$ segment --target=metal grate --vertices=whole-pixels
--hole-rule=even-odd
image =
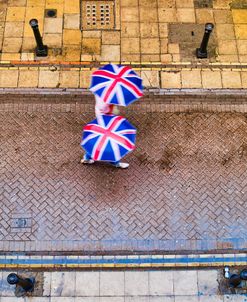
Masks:
[[[194,4],[195,8],[213,8],[213,0],[194,0]]]
[[[114,5],[114,1],[113,0],[103,1],[92,0],[88,0],[86,1],[82,1],[82,29],[86,30],[93,29],[97,30],[102,29],[114,29],[115,23]]]

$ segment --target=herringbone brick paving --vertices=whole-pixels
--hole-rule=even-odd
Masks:
[[[233,240],[229,247],[237,249],[236,240],[242,240],[246,243],[247,222],[246,218],[247,206],[246,200],[247,172],[247,115],[240,113],[222,113],[200,112],[176,113],[141,112],[127,111],[128,119],[138,128],[137,149],[125,159],[130,162],[129,170],[121,170],[100,164],[85,167],[79,163],[83,152],[79,144],[83,125],[93,118],[93,113],[69,112],[65,113],[39,112],[22,112],[13,110],[13,112],[0,112],[0,119],[0,172],[0,196],[1,202],[0,241],[13,242],[63,241],[68,243],[67,250],[71,249],[70,242],[77,241],[95,242],[93,249],[109,249],[106,242],[123,242],[122,247],[123,251],[126,242],[136,241],[140,243],[140,250],[150,249],[150,241],[158,242],[171,241],[175,242],[171,248],[176,250],[176,241],[183,242],[184,249],[198,249],[190,243],[200,239],[202,249],[208,249],[207,240],[222,242],[227,239]],[[11,222],[14,214],[25,215],[31,213],[31,229],[20,228],[14,231]],[[220,244],[212,247],[221,248]],[[60,250],[59,243],[55,249]]]

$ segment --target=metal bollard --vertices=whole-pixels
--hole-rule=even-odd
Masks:
[[[197,58],[207,58],[207,47],[210,35],[214,27],[215,26],[211,23],[206,23],[205,26],[205,30],[203,38],[201,44],[200,48],[197,48],[196,50],[196,54]]]
[[[229,280],[229,286],[232,288],[237,288],[235,287],[242,288],[244,284],[243,282],[242,284],[242,280],[246,281],[247,279],[247,269],[243,269],[239,274],[231,274],[230,271],[229,267],[225,267],[224,270],[224,274],[225,278]]]
[[[230,287],[234,287],[232,288],[238,287],[241,283],[241,279],[239,275],[235,274],[233,274],[229,279],[229,283]]]
[[[43,43],[38,26],[38,20],[36,19],[31,19],[29,22],[29,23],[33,30],[37,46],[35,50],[36,56],[44,57],[48,55],[48,47],[45,45]]]
[[[20,277],[16,274],[14,273],[12,273],[7,276],[7,282],[12,285],[16,284],[22,288],[22,293],[25,294],[27,292],[32,292],[34,290],[35,278],[25,278],[25,279]]]
[[[243,280],[247,280],[247,269],[243,269],[240,273],[240,278]]]

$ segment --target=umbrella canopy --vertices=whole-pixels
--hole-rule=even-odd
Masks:
[[[108,104],[120,105],[121,106],[126,106],[130,104],[134,101],[138,99],[143,95],[143,91],[142,80],[130,67],[112,64],[108,64],[93,73],[91,82],[90,91],[91,91],[102,99],[102,101]]]
[[[83,129],[83,135],[81,145],[88,154],[95,160],[115,162],[120,160],[124,156],[135,148],[136,129],[124,118],[122,116],[108,115],[101,115],[91,122],[86,125]]]

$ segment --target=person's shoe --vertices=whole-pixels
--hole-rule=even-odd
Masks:
[[[119,162],[119,163],[115,165],[115,167],[125,169],[129,167],[129,164],[127,163]]]
[[[83,158],[82,160],[81,158],[81,163],[84,164],[93,164],[94,162],[94,160],[93,159],[89,159],[89,160]]]
[[[120,111],[115,105],[112,111],[113,114],[115,115],[119,115]]]

